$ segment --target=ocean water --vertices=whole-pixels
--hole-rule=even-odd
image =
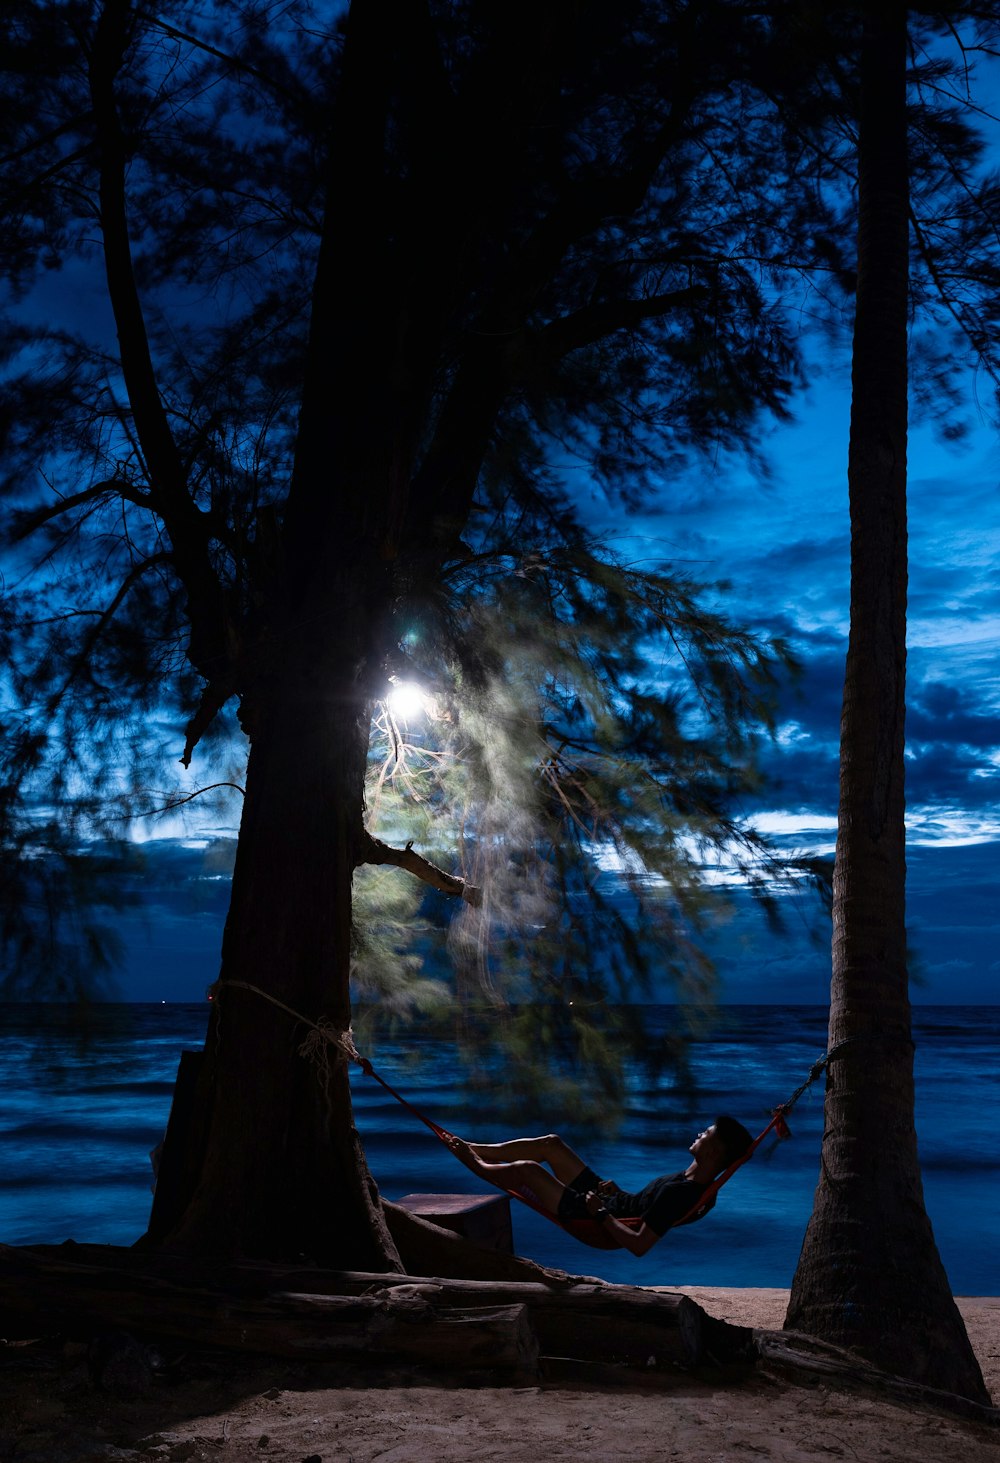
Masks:
[[[143,1232],[149,1212],[152,1176],[148,1155],[165,1129],[180,1051],[201,1047],[207,1016],[205,1005],[127,1005],[95,1008],[93,1029],[82,1045],[58,1007],[0,1006],[0,1242],[15,1244],[77,1242],[131,1243]],[[1000,1295],[1000,1145],[997,1140],[1000,1090],[1000,1007],[915,1007],[917,1123],[927,1211],[955,1294]],[[706,1221],[673,1232],[644,1257],[587,1249],[523,1205],[513,1205],[517,1252],[562,1269],[641,1284],[788,1287],[795,1269],[817,1179],[823,1081],[804,1094],[792,1115],[790,1141],[766,1144],[730,1182]],[[635,1189],[654,1174],[684,1168],[692,1136],[719,1112],[733,1112],[755,1133],[765,1127],[771,1107],[792,1095],[826,1045],[826,1011],[817,1007],[730,1006],[690,1048],[690,1079],[681,1087],[669,1072],[654,1080],[638,1069],[631,1076],[626,1114],[617,1134],[563,1133],[595,1170]],[[375,1179],[389,1200],[411,1192],[491,1193],[375,1082],[358,1071],[351,1077],[357,1120]],[[484,1093],[463,1088],[461,1068],[448,1042],[408,1037],[405,1043],[381,1042],[376,1055],[378,1071],[420,1109],[463,1136],[491,1142],[515,1135],[493,1112]],[[652,1028],[669,1029],[669,1008],[649,1008]],[[541,1112],[534,1132],[552,1127]]]

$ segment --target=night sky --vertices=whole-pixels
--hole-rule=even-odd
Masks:
[[[944,446],[930,422],[912,421],[909,458],[911,534],[908,745],[908,902],[913,1000],[928,1004],[996,1003],[1000,968],[1000,728],[996,663],[1000,614],[1000,443],[991,424],[976,417],[969,381],[972,428],[961,446]],[[596,530],[628,558],[668,558],[705,582],[729,581],[717,602],[746,623],[788,636],[804,668],[798,686],[785,689],[778,742],[766,752],[771,790],[746,813],[783,848],[832,853],[836,828],[838,727],[848,619],[849,535],[846,471],[850,364],[844,348],[829,348],[819,375],[799,398],[795,422],[765,428],[763,438],[773,469],[765,482],[732,460],[703,464],[663,487],[663,504],[625,523],[595,497],[586,508]],[[129,957],[120,982],[128,1000],[200,1000],[216,975],[226,892],[223,872],[236,828],[198,828],[191,813],[187,838],[148,844],[143,912],[123,925]],[[829,998],[829,930],[810,895],[784,896],[785,932],[776,935],[738,890],[734,910],[707,939],[722,975],[721,1000],[734,1002],[823,1003]]]

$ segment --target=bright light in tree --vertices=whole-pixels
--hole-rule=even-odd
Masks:
[[[419,720],[428,714],[430,699],[420,686],[413,682],[394,681],[386,699],[387,706],[394,720],[407,723]]]

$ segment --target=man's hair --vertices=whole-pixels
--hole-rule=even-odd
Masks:
[[[753,1139],[748,1130],[731,1116],[721,1115],[715,1121],[715,1135],[722,1143],[725,1155],[724,1167],[728,1167],[744,1155],[752,1145]]]

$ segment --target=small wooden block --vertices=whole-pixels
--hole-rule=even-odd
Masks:
[[[407,1195],[396,1201],[400,1206],[426,1220],[452,1230],[482,1247],[513,1254],[513,1244],[510,1200],[506,1195],[480,1196],[465,1194],[428,1194],[416,1193]]]

